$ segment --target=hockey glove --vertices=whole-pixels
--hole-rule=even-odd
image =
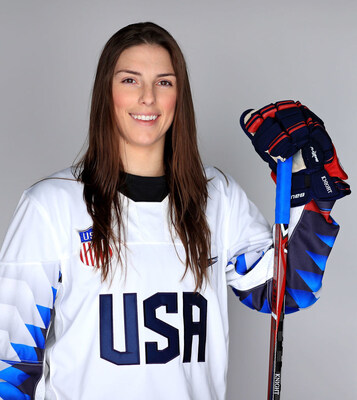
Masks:
[[[349,186],[344,180],[349,178],[339,163],[335,149],[322,120],[299,102],[288,100],[268,105],[256,111],[248,110],[242,114],[240,122],[243,129],[252,142],[255,149],[263,160],[267,162],[272,170],[272,176],[275,181],[277,159],[284,160],[293,155],[292,200],[292,207],[308,203],[311,199],[324,200],[335,200],[351,193]]]

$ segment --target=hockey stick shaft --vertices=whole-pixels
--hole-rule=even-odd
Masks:
[[[268,400],[279,400],[281,389],[281,378],[283,343],[283,327],[285,303],[285,288],[287,260],[288,227],[290,215],[291,180],[292,160],[291,157],[284,162],[278,161],[277,170],[276,204],[275,215],[274,262],[274,272],[272,290],[272,311],[270,341],[269,370],[268,393]]]

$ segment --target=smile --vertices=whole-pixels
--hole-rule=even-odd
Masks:
[[[134,114],[130,114],[135,120],[152,121],[156,120],[157,119],[159,115],[143,115],[137,114],[139,115]]]

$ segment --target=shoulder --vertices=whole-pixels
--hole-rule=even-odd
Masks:
[[[81,195],[83,191],[83,186],[75,177],[73,168],[70,167],[52,174],[36,182],[24,192],[26,196],[40,203],[53,203],[55,200],[60,201],[70,197]]]
[[[52,222],[64,223],[68,225],[78,216],[86,217],[87,213],[85,203],[83,199],[83,184],[76,179],[73,168],[68,168],[55,173],[37,182],[25,191],[23,197],[28,199],[37,209],[43,213],[48,215]]]
[[[34,221],[40,225],[39,221],[43,221],[47,228],[52,232],[58,243],[60,254],[68,254],[73,238],[78,236],[78,231],[92,225],[92,221],[87,211],[86,203],[83,198],[83,185],[76,177],[75,169],[71,167],[55,173],[37,182],[25,191],[20,203],[23,205],[22,212],[26,216],[29,221]]]
[[[231,197],[238,194],[245,195],[243,190],[233,177],[220,170],[219,168],[211,166],[207,166],[205,169],[206,176],[208,183],[208,188],[209,196]]]
[[[27,262],[35,260],[40,261],[57,259],[62,255],[68,255],[71,241],[72,227],[78,217],[86,218],[85,223],[89,225],[84,203],[81,199],[81,185],[77,182],[70,168],[54,174],[36,183],[26,190],[20,200],[13,216],[11,224],[7,232],[1,252],[0,258],[15,261]]]
[[[215,167],[206,167],[206,175],[208,182],[208,209],[210,213],[213,210],[224,210],[225,214],[233,212],[243,216],[246,214],[257,215],[259,212],[257,208],[251,200],[250,200],[245,192],[232,176],[223,172],[219,169]]]

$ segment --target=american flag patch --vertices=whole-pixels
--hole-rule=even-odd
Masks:
[[[85,264],[92,267],[95,267],[95,255],[93,250],[92,249],[91,241],[93,236],[93,230],[94,229],[90,228],[84,231],[79,231],[80,241],[81,239],[80,257],[81,261]]]
[[[80,256],[81,261],[86,265],[93,267],[99,268],[100,266],[97,265],[96,260],[96,255],[92,246],[93,231],[92,227],[91,227],[86,230],[82,231],[78,231],[80,238],[81,241]],[[110,246],[109,249],[109,254],[111,258],[113,254],[113,252]],[[101,253],[100,256],[101,261],[103,261],[103,256]]]

